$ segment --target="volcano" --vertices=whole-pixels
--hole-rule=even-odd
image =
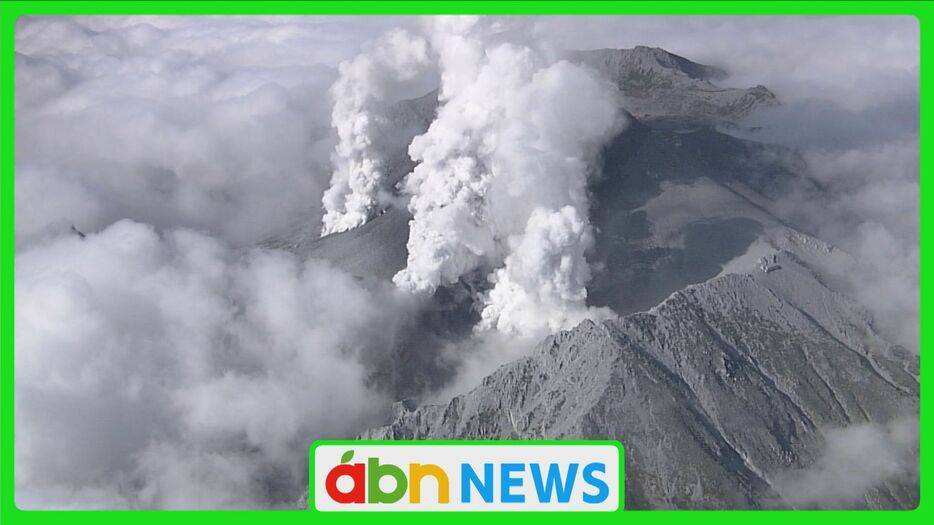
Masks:
[[[818,238],[781,214],[778,201],[795,191],[820,200],[824,189],[807,175],[807,166],[795,150],[736,137],[744,117],[780,101],[763,85],[744,89],[719,87],[727,72],[654,48],[570,52],[567,59],[593,68],[620,88],[629,124],[602,151],[600,173],[591,184],[590,217],[597,238],[589,259],[594,275],[588,287],[588,305],[610,308],[617,319],[587,322],[545,338],[532,354],[505,365],[444,404],[421,404],[426,393],[444,386],[453,373],[441,350],[446,342],[468,335],[479,316],[471,301],[473,288],[484,285],[468,279],[437,291],[415,327],[375,368],[373,380],[399,400],[383,426],[364,431],[361,439],[617,439],[626,446],[626,507],[634,509],[711,509],[788,508],[796,505],[784,498],[779,481],[786,473],[813,467],[827,450],[829,430],[860,424],[883,424],[919,414],[919,357],[882,337],[864,308],[842,293],[840,269],[855,263],[848,253]],[[389,206],[360,228],[320,237],[317,224],[304,224],[263,244],[327,261],[361,279],[388,280],[406,265],[409,213],[403,208]],[[437,106],[438,92],[394,104],[391,113],[399,133],[399,146],[386,168],[391,184],[398,184],[414,165],[403,147],[430,125]],[[887,479],[867,489],[854,508],[900,509],[918,506],[918,480]]]

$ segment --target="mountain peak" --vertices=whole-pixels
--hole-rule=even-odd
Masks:
[[[635,48],[617,50],[624,55],[628,54],[642,61],[654,60],[661,67],[681,72],[694,79],[707,80],[724,80],[728,75],[724,69],[714,66],[697,63],[659,47],[637,46]]]
[[[625,108],[638,118],[648,121],[675,121],[680,125],[687,123],[716,124],[738,121],[757,108],[776,105],[778,101],[773,93],[761,85],[746,89],[723,87],[713,82],[728,79],[728,72],[718,67],[697,63],[658,47],[638,46],[630,49],[603,49],[571,52],[568,59],[592,67],[618,86],[623,94]]]
[[[576,59],[583,59],[587,62],[595,61],[600,62],[611,69],[620,70],[630,70],[653,71],[673,76],[681,76],[697,80],[721,80],[729,76],[724,69],[714,66],[698,63],[658,47],[640,46],[632,48],[624,48],[620,49],[608,48],[573,52],[572,57]]]

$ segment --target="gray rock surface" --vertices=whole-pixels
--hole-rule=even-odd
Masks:
[[[686,122],[713,124],[737,121],[758,108],[777,105],[778,101],[773,93],[761,85],[746,89],[726,88],[715,85],[713,81],[727,78],[727,72],[720,68],[699,64],[659,48],[638,46],[631,49],[609,49],[580,51],[569,54],[570,59],[590,66],[599,71],[616,84],[624,95],[624,107],[637,118],[648,121],[671,121],[682,125]]]
[[[363,439],[619,439],[627,448],[626,507],[631,509],[778,508],[786,506],[770,480],[776,473],[813,464],[822,451],[825,430],[863,422],[886,422],[901,415],[918,413],[917,359],[879,338],[862,310],[843,296],[828,289],[803,260],[820,256],[803,243],[808,238],[791,232],[782,242],[796,251],[774,250],[781,269],[769,272],[729,273],[677,292],[651,310],[600,323],[586,321],[573,329],[548,337],[533,355],[503,366],[473,390],[444,404],[417,408],[399,405],[388,425],[365,432]],[[918,485],[896,480],[871,488],[858,508],[907,508],[917,505]]]

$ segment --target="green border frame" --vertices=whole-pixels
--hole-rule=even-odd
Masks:
[[[229,14],[337,14],[404,15],[413,14],[596,15],[907,15],[917,18],[921,28],[921,93],[932,84],[934,45],[934,2],[923,0],[849,2],[828,0],[805,2],[782,0],[747,1],[711,0],[688,1],[630,0],[537,0],[451,0],[237,1],[216,2],[203,0],[179,1],[142,0],[118,2],[88,0],[68,1],[0,0],[0,195],[0,413],[0,519],[2,523],[36,525],[66,521],[80,525],[109,525],[131,520],[152,524],[168,518],[180,525],[192,523],[248,524],[262,519],[284,524],[317,521],[353,525],[386,518],[386,514],[360,513],[313,513],[298,511],[23,511],[15,508],[13,474],[13,394],[14,144],[13,74],[16,18],[26,15],[162,14],[166,15]],[[782,523],[791,518],[801,523],[844,522],[858,524],[878,520],[931,520],[931,482],[922,474],[920,507],[910,511],[630,511],[623,515],[615,513],[586,513],[589,523],[611,523],[621,519],[634,522],[691,520],[700,524],[721,525],[755,520],[759,523]],[[927,307],[928,283],[924,270],[932,237],[925,226],[933,223],[931,208],[923,206],[926,185],[921,183],[921,327],[934,323]],[[931,171],[927,153],[932,150],[932,106],[921,97],[921,182]],[[440,519],[452,524],[471,523],[478,517],[472,513],[432,512],[394,513],[412,523],[434,523]],[[542,524],[565,523],[574,513],[489,513],[492,522],[531,516]],[[926,451],[932,426],[926,404],[922,403],[920,426],[922,449]],[[921,453],[921,473],[931,470],[930,454]],[[921,330],[921,347],[925,346],[933,331]]]
[[[610,511],[520,511],[486,511],[482,510],[466,511],[369,511],[360,514],[373,516],[379,519],[408,518],[424,514],[432,514],[442,516],[450,516],[458,514],[472,514],[475,519],[480,512],[485,516],[496,516],[500,519],[516,518],[541,520],[546,516],[555,515],[564,515],[565,519],[595,515],[612,515],[624,511],[625,499],[625,470],[626,458],[624,445],[616,440],[428,440],[316,440],[309,448],[308,464],[309,468],[309,489],[308,512],[314,514],[316,519],[326,519],[350,515],[353,511],[318,511],[313,504],[314,484],[314,452],[320,446],[397,446],[402,447],[443,446],[614,446],[619,452],[619,477],[618,481],[619,501],[617,509]]]

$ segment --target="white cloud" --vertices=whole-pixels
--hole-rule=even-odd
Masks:
[[[774,479],[774,486],[785,502],[796,508],[859,508],[867,491],[889,481],[918,480],[918,420],[914,418],[902,418],[883,424],[867,423],[827,430],[824,454],[809,468],[778,473]]]
[[[329,155],[335,141],[327,121],[332,107],[326,91],[335,77],[336,62],[354,54],[368,37],[367,27],[377,31],[397,21],[317,18],[163,17],[142,18],[90,17],[22,19],[17,26],[16,211],[29,214],[28,221],[17,223],[17,245],[22,246],[63,222],[94,232],[123,217],[146,222],[159,228],[188,227],[204,230],[236,243],[253,243],[300,219],[316,221],[320,216],[320,198],[330,175]],[[80,191],[62,196],[48,187],[58,185]],[[52,199],[57,206],[45,205],[44,199]]]
[[[211,238],[183,229],[160,236],[148,226],[123,220],[83,240],[71,235],[17,255],[15,300],[17,408],[16,491],[37,506],[94,505],[93,501],[72,500],[64,487],[95,488],[126,507],[251,507],[290,504],[302,493],[306,447],[314,439],[352,435],[383,407],[381,397],[367,386],[367,361],[407,318],[410,301],[388,284],[368,286],[316,260],[301,263],[285,253],[234,250]]]

